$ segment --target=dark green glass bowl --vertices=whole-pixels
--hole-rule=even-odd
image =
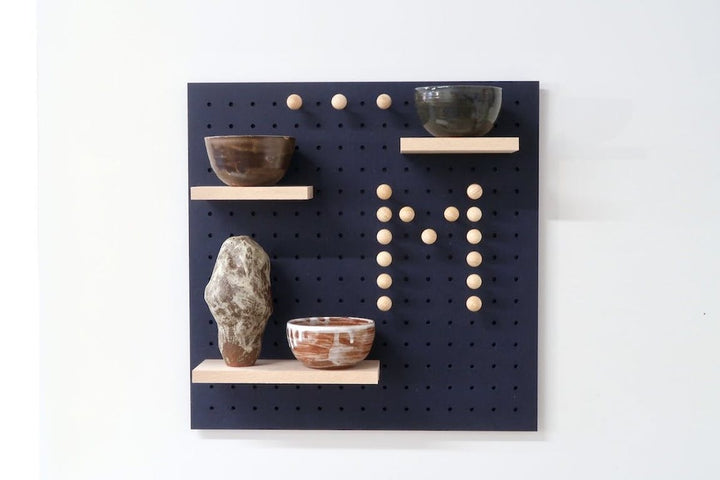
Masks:
[[[500,111],[502,102],[502,89],[498,87],[482,85],[449,85],[445,86],[432,86],[416,87],[415,92],[415,104],[418,115],[424,128],[433,136],[442,137],[482,136],[491,131]]]

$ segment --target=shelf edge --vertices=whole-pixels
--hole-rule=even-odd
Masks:
[[[519,137],[400,137],[400,152],[403,154],[462,154],[503,153],[514,153],[519,151]]]
[[[190,189],[190,200],[308,200],[312,199],[314,195],[313,186],[277,186],[253,187],[212,186],[192,186]]]
[[[306,367],[296,360],[284,360],[264,359],[258,360],[254,366],[248,367],[228,367],[222,359],[206,359],[192,370],[192,383],[274,384],[379,384],[379,360],[365,360],[353,367],[345,369],[313,369]]]

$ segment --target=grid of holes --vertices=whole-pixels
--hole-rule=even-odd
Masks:
[[[314,402],[307,404],[290,403],[284,402],[281,406],[279,403],[269,404],[258,402],[242,403],[234,402],[223,407],[227,410],[240,412],[278,412],[287,409],[293,412],[309,411],[314,412],[332,411],[341,412],[347,411],[374,413],[399,413],[443,411],[450,413],[458,409],[450,405],[425,404],[409,403],[401,405],[381,404],[356,405],[351,407],[335,402],[324,402],[322,396],[318,395]],[[370,387],[363,385],[357,386],[335,385],[250,385],[251,390],[275,390],[286,398],[302,391],[335,391],[340,392],[351,391],[363,391]],[[466,412],[478,412],[484,408],[488,413],[500,413],[504,410],[516,413],[520,410],[518,406],[493,405],[485,406],[474,405],[464,406]],[[209,384],[201,386],[211,391],[224,389],[232,391],[240,387],[236,385],[219,385]],[[479,388],[484,388],[493,393],[498,392],[499,387],[495,384],[481,386],[471,385],[465,387],[471,392]],[[453,385],[440,386],[427,384],[422,387],[425,393],[437,388],[449,390],[453,390]],[[505,388],[514,395],[520,394],[520,385],[514,385]],[[209,404],[208,411],[214,411],[220,408]],[[405,385],[400,388],[406,391],[410,390],[410,385]],[[382,385],[383,390],[388,391],[388,385]]]
[[[251,119],[245,129],[240,128],[241,120],[233,120],[226,124],[207,121],[204,135],[271,133],[298,135],[297,156],[319,157],[320,153],[334,149],[335,156],[349,155],[366,160],[351,162],[296,162],[290,173],[330,174],[327,178],[350,177],[358,187],[332,188],[322,182],[315,185],[315,205],[332,205],[337,208],[309,207],[278,203],[269,210],[265,205],[256,207],[234,204],[220,208],[212,203],[204,212],[213,228],[207,230],[207,272],[211,271],[215,253],[223,239],[238,233],[238,218],[250,218],[262,230],[265,224],[279,225],[286,219],[303,220],[301,229],[272,228],[270,232],[242,231],[264,241],[271,237],[275,245],[315,241],[328,237],[339,243],[346,242],[348,234],[342,228],[332,232],[320,227],[312,229],[313,224],[334,215],[346,223],[374,216],[374,186],[387,178],[400,186],[399,193],[407,196],[419,193],[430,197],[439,193],[448,196],[463,194],[464,185],[426,186],[403,182],[403,176],[419,169],[429,176],[442,173],[470,178],[486,169],[473,164],[449,163],[418,165],[398,160],[397,146],[392,138],[413,134],[402,130],[412,128],[410,100],[402,100],[399,109],[404,115],[374,125],[370,119],[356,118],[350,122],[294,121],[291,132],[270,114],[275,109],[285,109],[284,100],[279,98],[263,109],[258,101],[250,100],[245,109]],[[412,318],[405,316],[398,323],[404,327],[425,326],[425,338],[403,340],[399,338],[379,339],[374,349],[374,357],[381,359],[383,372],[391,369],[403,371],[440,370],[445,375],[463,370],[473,373],[483,369],[492,372],[500,366],[517,370],[521,368],[520,361],[491,359],[485,366],[470,362],[441,363],[435,360],[438,346],[443,343],[434,338],[433,331],[444,321],[446,327],[480,325],[482,320],[475,318],[441,320]],[[519,398],[523,388],[518,382],[510,384],[468,382],[437,384],[428,382],[386,383],[381,381],[381,391],[428,392],[436,390],[477,392],[484,389],[492,393],[505,393],[504,398]],[[413,307],[413,303],[447,302],[462,306],[462,294],[442,299],[433,298],[433,287],[436,283],[463,284],[466,273],[458,270],[456,274],[441,277],[433,274],[411,279],[408,275],[393,275],[394,283],[423,284],[428,295],[421,299],[404,296],[397,307]],[[368,284],[367,289],[351,297],[319,295],[313,298],[282,295],[274,298],[276,306],[282,302],[311,303],[352,308],[353,304],[373,304],[374,276],[360,273],[354,281]],[[498,206],[482,212],[498,220],[522,216],[522,208],[503,209],[502,205],[521,195],[521,187],[508,188],[490,187],[485,195],[497,198],[489,204]],[[293,284],[314,283],[319,291],[326,291],[328,285],[348,281],[347,275],[297,275],[282,279],[274,275],[273,284],[280,291],[293,291]],[[320,249],[316,254],[292,254],[289,249],[277,248],[282,253],[271,253],[272,260],[297,261],[300,265],[309,258],[320,260],[331,258],[341,261],[353,257],[374,264],[374,253],[329,253]],[[205,408],[211,411],[225,409],[257,412],[313,409],[306,404],[290,405],[269,402],[224,402],[223,408],[213,402]],[[365,391],[366,386],[268,386],[204,385],[211,392],[249,388],[253,391],[323,390],[341,392],[350,390]],[[428,412],[442,409],[435,403],[420,407],[417,403],[393,401],[385,404],[367,403],[355,408],[361,412],[410,412],[418,408]],[[519,249],[489,249],[482,264],[491,273],[493,263],[520,262]],[[446,406],[447,413],[455,411],[519,412],[519,406],[493,402],[484,405]],[[512,232],[488,231],[482,243],[520,244],[524,233],[519,229]],[[381,136],[382,142],[363,142],[357,134],[345,142],[327,129],[346,132],[375,131],[379,128],[393,133]],[[498,349],[519,350],[522,342],[514,341],[507,345],[498,345],[497,341],[484,342],[480,339],[467,342],[466,349],[483,348],[490,352]],[[496,274],[483,275],[483,289],[493,292],[492,284],[521,283],[520,268],[509,279]],[[490,170],[491,174],[500,175],[508,171],[521,173],[521,162],[495,161]],[[208,101],[203,106],[209,112],[219,109],[232,110],[242,108],[238,100]],[[438,259],[431,254],[419,255],[415,252],[402,254],[395,262],[424,262],[429,266]],[[408,350],[425,351],[421,364],[394,361]],[[216,329],[210,316],[206,336],[209,356],[214,357]],[[314,408],[319,412],[348,411],[349,407],[343,403],[334,406],[320,400]],[[354,233],[372,249],[375,242],[373,229],[363,228]],[[274,353],[287,348],[284,339],[276,336],[263,348]],[[441,223],[443,204],[418,213]],[[304,129],[324,133],[315,141],[305,141]],[[351,100],[347,108],[375,108],[374,103],[360,100],[355,106]],[[493,327],[508,320],[517,328],[521,321],[494,318],[487,323]],[[329,101],[315,100],[309,108],[330,109]],[[284,328],[284,319],[274,318],[270,320],[276,331]],[[388,316],[373,315],[381,318],[378,324],[386,326],[395,321]],[[207,182],[199,183],[211,184],[215,179],[211,169],[206,167]],[[494,294],[487,298],[491,305],[497,304],[502,295]],[[448,261],[465,255],[459,251],[447,254]],[[455,348],[459,341],[444,341],[444,348]],[[452,240],[458,232],[445,232],[447,240]],[[492,179],[482,179],[484,185],[493,185]],[[521,301],[518,295],[511,299],[516,306]],[[410,233],[402,233],[400,239],[409,240]],[[514,121],[511,127],[520,129],[520,122]],[[352,197],[352,205],[344,200]],[[477,397],[487,401],[487,395]]]

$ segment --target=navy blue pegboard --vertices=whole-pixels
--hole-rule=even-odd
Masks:
[[[518,136],[521,150],[515,154],[401,155],[399,137],[427,136],[414,111],[413,88],[445,82],[339,83],[196,83],[188,85],[189,185],[222,185],[209,168],[203,137],[214,135],[245,134],[293,135],[298,141],[290,170],[279,185],[314,185],[316,198],[308,201],[191,201],[189,208],[190,260],[190,324],[191,370],[206,358],[219,358],[216,326],[202,296],[222,241],[233,235],[252,235],[270,255],[274,308],[264,338],[261,358],[292,358],[285,336],[285,322],[291,318],[321,315],[350,315],[376,319],[377,335],[369,358],[381,360],[380,385],[269,385],[191,384],[192,429],[536,430],[537,420],[538,82],[451,82],[492,84],[503,88],[503,107],[491,136]],[[414,208],[417,217],[410,224],[399,221],[398,210],[406,204]],[[460,220],[451,224],[442,217],[445,207],[454,205],[463,213]],[[421,243],[420,234],[425,227],[437,230],[438,240],[433,246]],[[394,218],[387,224],[379,223],[374,212],[381,206],[391,207]],[[474,293],[484,301],[480,312],[467,311],[464,300]],[[471,182],[480,184],[485,192],[479,200],[470,200],[464,191]],[[348,97],[347,109],[333,110],[329,100],[338,92]],[[374,260],[380,250],[389,250],[395,261],[385,269]],[[475,272],[483,278],[483,285],[475,292],[466,287],[465,278]],[[304,106],[293,112],[284,103],[291,93],[301,94]],[[394,194],[387,202],[376,197],[376,187],[384,183],[392,186]],[[377,244],[376,232],[387,227],[394,233],[391,245]],[[465,240],[468,228],[480,228],[483,240],[474,247]],[[471,249],[483,254],[483,263],[474,269],[464,261]],[[463,212],[475,205],[484,213],[479,223],[468,222]],[[394,300],[389,312],[378,311],[375,300],[385,293]],[[391,109],[381,110],[374,103],[379,93],[388,93],[393,101]],[[391,289],[378,289],[375,277],[384,272],[393,276]]]

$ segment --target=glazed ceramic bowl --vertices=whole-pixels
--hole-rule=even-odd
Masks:
[[[452,85],[448,86],[431,86],[419,87],[415,89],[415,106],[423,126],[434,137],[484,136],[492,129],[497,118],[502,104],[502,89],[498,87],[481,85]]]
[[[275,184],[286,174],[295,146],[295,138],[287,136],[241,135],[237,136],[219,136],[205,137],[205,143],[211,167],[219,179],[228,186],[266,186]]]
[[[306,366],[312,368],[327,369],[348,368],[365,359],[373,344],[375,333],[375,324],[373,320],[353,317],[310,317],[291,320],[287,322],[287,336],[290,347],[295,357]]]

